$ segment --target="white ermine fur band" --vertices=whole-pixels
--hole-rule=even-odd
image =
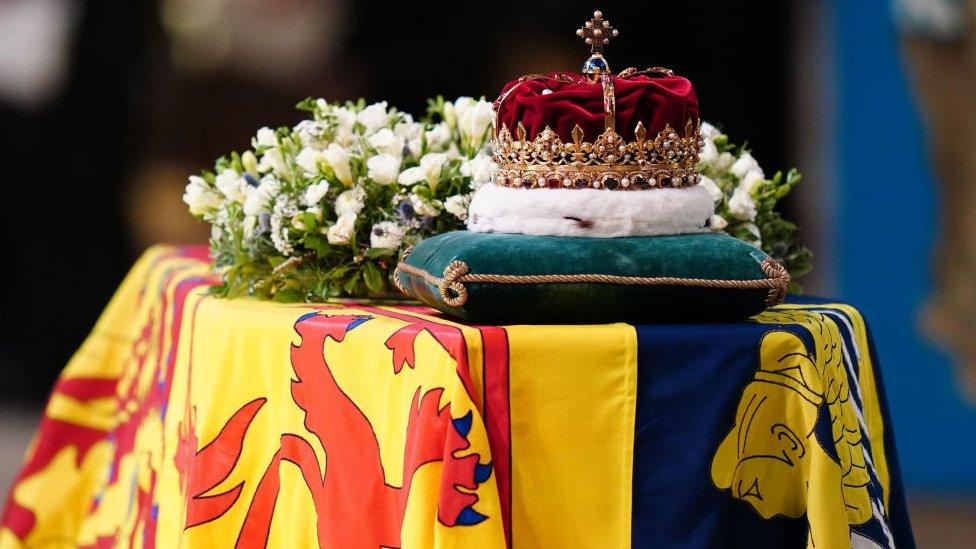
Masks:
[[[705,223],[713,213],[714,203],[710,193],[701,184],[688,188],[662,188],[636,191],[618,191],[591,189],[518,189],[486,184],[476,191],[470,206],[467,226],[471,231],[482,232],[517,233],[536,235],[603,237],[648,236],[705,232]]]

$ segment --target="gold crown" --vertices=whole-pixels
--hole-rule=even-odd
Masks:
[[[702,143],[697,124],[688,119],[684,129],[684,135],[680,135],[668,124],[654,138],[648,139],[643,123],[639,122],[635,128],[633,141],[626,141],[610,126],[592,143],[583,140],[584,132],[577,124],[571,132],[573,142],[565,143],[548,126],[531,141],[527,140],[525,127],[519,122],[515,138],[504,124],[497,133],[493,147],[493,159],[498,167],[495,177],[495,184],[508,187],[531,188],[589,188],[613,190],[645,190],[670,187],[677,188],[695,186],[701,178],[697,168]]]

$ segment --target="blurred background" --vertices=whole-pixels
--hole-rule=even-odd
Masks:
[[[767,173],[796,165],[805,179],[786,205],[787,216],[803,226],[803,240],[815,251],[815,271],[803,282],[809,293],[838,297],[862,308],[878,348],[918,541],[922,547],[961,547],[976,539],[976,293],[976,155],[968,139],[976,139],[976,0],[943,0],[731,2],[484,2],[376,2],[341,0],[0,0],[0,164],[5,170],[0,236],[4,259],[0,275],[0,495],[5,493],[35,426],[48,389],[138,254],[153,243],[206,242],[207,228],[189,216],[181,198],[187,175],[209,167],[216,156],[245,147],[258,126],[293,125],[301,116],[291,107],[303,97],[382,100],[420,115],[430,95],[493,97],[504,83],[522,73],[576,68],[587,54],[573,32],[597,6],[622,33],[607,51],[613,67],[664,65],[693,79],[705,119],[718,123],[737,141],[747,141]]]

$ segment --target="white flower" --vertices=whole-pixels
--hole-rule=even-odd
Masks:
[[[246,215],[258,216],[263,213],[269,213],[272,202],[280,192],[281,186],[280,182],[272,175],[266,175],[261,180],[259,185],[249,193],[244,203],[243,210]]]
[[[761,237],[759,229],[755,224],[751,223],[747,223],[741,226],[755,238],[752,243],[757,247],[761,247],[762,243]]]
[[[456,99],[453,103],[449,102],[445,102],[444,117],[446,122],[453,128],[457,128],[464,114],[473,106],[478,102],[470,97],[463,96]]]
[[[392,156],[398,157],[402,156],[405,141],[404,137],[398,135],[392,130],[388,128],[383,128],[368,138],[370,145],[380,153]]]
[[[421,135],[423,131],[423,124],[413,122],[412,117],[407,117],[406,121],[398,123],[393,130],[397,136],[402,138],[407,145],[408,152],[415,156],[420,154],[421,150]]]
[[[373,225],[370,234],[370,245],[374,248],[381,248],[398,249],[401,243],[405,233],[404,229],[394,222],[389,221],[385,221]]]
[[[313,184],[306,188],[303,197],[303,204],[306,206],[315,206],[319,203],[329,190],[329,183],[325,180],[321,180],[320,182]]]
[[[471,200],[471,195],[454,195],[447,198],[444,203],[444,209],[462,221],[466,219],[469,205]]]
[[[201,176],[190,176],[183,196],[183,200],[189,207],[191,214],[198,216],[206,216],[216,211],[221,205],[222,201],[220,197],[207,183]]]
[[[437,201],[431,202],[427,202],[420,196],[416,194],[410,194],[409,199],[412,207],[416,215],[423,217],[429,216],[432,217],[438,215],[439,211],[440,205]]]
[[[436,185],[440,177],[441,171],[445,163],[449,158],[449,154],[445,153],[429,153],[420,158],[420,165],[403,171],[399,176],[398,181],[401,185],[411,185],[425,180],[432,185]]]
[[[719,156],[717,148],[711,139],[705,139],[702,147],[699,153],[700,162],[704,163],[707,166],[713,165],[718,160]]]
[[[355,137],[354,127],[357,120],[357,114],[350,109],[343,107],[336,107],[331,110],[330,114],[334,117],[336,126],[335,129],[334,140],[341,145],[347,145],[354,141]]]
[[[240,204],[244,203],[247,195],[252,189],[243,177],[239,176],[235,170],[231,169],[226,169],[216,176],[215,181],[215,185],[226,198],[231,201]]]
[[[723,199],[724,194],[720,187],[711,179],[702,174],[700,183],[709,193],[713,199],[713,203],[717,203]]]
[[[358,215],[352,213],[340,215],[335,223],[327,230],[327,240],[330,244],[339,245],[349,243],[355,230],[355,223]]]
[[[373,156],[367,160],[368,176],[379,184],[386,185],[395,182],[399,173],[400,161],[399,157],[384,153]]]
[[[744,152],[729,169],[736,177],[741,178],[751,171],[757,171],[761,174],[763,173],[761,168],[753,156],[749,152]]]
[[[429,149],[440,150],[451,141],[451,132],[450,128],[446,122],[441,122],[433,127],[432,129],[426,132],[426,136],[427,144]]]
[[[467,141],[473,149],[479,148],[484,141],[489,127],[491,125],[494,115],[492,104],[485,101],[478,101],[463,112],[458,114],[458,129],[463,141]]]
[[[276,174],[283,174],[288,169],[281,151],[278,147],[273,147],[266,150],[262,156],[258,164],[258,172],[263,173],[272,172]]]
[[[326,161],[333,170],[338,180],[346,186],[352,186],[352,177],[350,161],[350,153],[340,145],[336,143],[331,143],[325,150],[323,154]]]
[[[294,131],[299,135],[303,147],[310,147],[320,149],[324,147],[323,141],[325,137],[326,127],[321,121],[311,120],[303,120],[294,127]]]
[[[712,142],[714,145],[714,139],[722,135],[722,132],[713,125],[706,121],[702,121],[700,127],[700,133],[702,138],[707,142]]]
[[[277,146],[278,143],[275,131],[267,127],[263,127],[258,130],[255,138],[253,144],[255,148],[262,147],[268,147]]]
[[[382,127],[387,126],[390,120],[390,116],[387,110],[387,102],[383,101],[369,105],[363,111],[359,112],[356,118],[358,122],[362,124],[366,129],[367,134],[373,133]]]
[[[490,181],[497,168],[491,157],[483,152],[479,152],[474,158],[464,161],[460,168],[461,174],[472,178],[472,188],[477,189]]]
[[[449,101],[445,101],[443,106],[442,115],[445,123],[451,128],[456,128],[457,119],[457,115],[454,103]]]
[[[274,206],[270,218],[270,233],[273,244],[277,251],[284,256],[289,256],[295,251],[289,240],[290,230],[286,221],[290,224],[293,217],[299,212],[294,200],[285,195],[279,195],[275,200]]]
[[[758,170],[750,170],[742,179],[737,187],[743,188],[747,192],[751,194],[757,185],[764,181],[764,174]]]
[[[319,163],[326,160],[324,151],[319,150],[305,146],[295,157],[295,162],[306,174],[311,176],[319,173]]]
[[[715,214],[710,217],[708,224],[709,228],[717,232],[721,232],[729,225],[726,219],[720,215]]]
[[[723,152],[717,158],[712,165],[714,169],[720,172],[724,171],[730,168],[734,163],[737,159],[731,153],[727,152]]]
[[[734,192],[728,203],[729,213],[738,220],[754,221],[757,213],[755,201],[749,193],[744,189],[738,186]]]
[[[338,195],[335,201],[334,207],[336,212],[340,217],[346,215],[357,215],[364,207],[365,191],[360,187],[356,187],[345,191]]]

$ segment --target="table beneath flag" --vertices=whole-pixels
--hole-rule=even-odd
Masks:
[[[863,318],[849,305],[808,301],[782,305],[742,323],[714,325],[473,326],[457,323],[426,308],[410,306],[280,304],[209,297],[206,287],[214,282],[203,248],[154,247],[139,260],[54,388],[21,473],[10,492],[0,524],[0,547],[38,546],[443,547],[913,547],[880,372]]]

